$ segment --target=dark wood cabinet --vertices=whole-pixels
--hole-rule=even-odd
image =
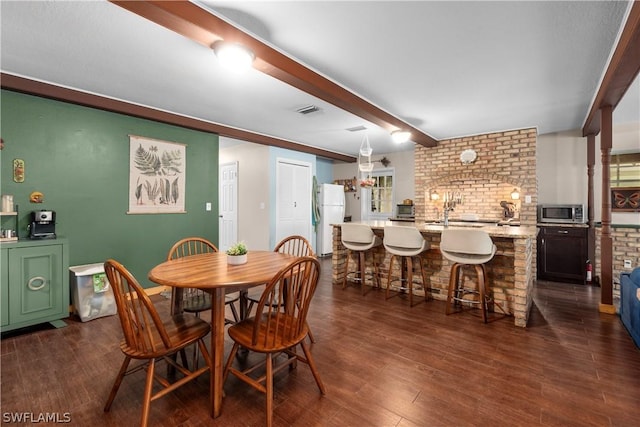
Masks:
[[[584,284],[586,277],[586,264],[588,257],[588,228],[580,227],[542,226],[538,234],[537,265],[537,275],[538,279]]]

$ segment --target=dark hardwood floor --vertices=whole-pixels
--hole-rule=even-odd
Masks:
[[[324,259],[322,276],[309,319],[316,341],[311,347],[328,393],[322,398],[306,365],[300,363],[297,370],[279,372],[275,385],[274,425],[279,426],[617,426],[637,425],[640,405],[640,353],[617,316],[598,313],[599,288],[538,281],[528,328],[516,328],[511,317],[485,324],[470,312],[446,316],[444,302],[432,301],[409,309],[407,301],[397,297],[386,301],[382,291],[372,291],[363,297],[357,287],[344,290],[330,283],[330,260]],[[61,329],[41,328],[4,335],[1,344],[1,409],[3,425],[16,413],[57,414],[61,420],[68,414],[72,426],[137,426],[145,375],[143,371],[126,377],[109,414],[102,410],[122,358],[118,345],[121,335],[117,315],[82,323],[74,318],[65,319],[69,326]],[[231,376],[226,383],[222,417],[214,420],[208,417],[208,374],[151,404],[149,426],[259,426],[264,424],[264,396]],[[160,296],[153,297],[163,314],[168,314],[169,301]],[[33,423],[40,426],[52,423]]]

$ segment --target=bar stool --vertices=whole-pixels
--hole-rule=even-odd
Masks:
[[[496,247],[491,238],[486,231],[475,229],[451,229],[445,228],[441,235],[440,251],[445,258],[453,262],[450,276],[447,299],[446,314],[451,314],[452,304],[466,303],[476,305],[480,305],[483,322],[487,324],[487,313],[489,306],[495,304],[487,288],[487,276],[485,264],[493,258],[496,252]],[[460,269],[466,265],[473,266],[477,276],[477,288],[465,288],[464,284],[460,284]],[[469,299],[464,297],[470,294],[476,294],[478,299]]]
[[[382,241],[380,237],[376,236],[370,226],[363,224],[355,224],[345,223],[341,225],[342,232],[341,235],[342,244],[347,248],[347,253],[343,283],[343,289],[346,288],[348,279],[361,283],[362,289],[362,295],[366,294],[365,282],[366,278],[366,255],[371,254],[372,265],[374,270],[372,278],[372,288],[376,285],[373,281],[376,281],[378,289],[380,286],[378,268],[373,250],[382,245]],[[358,255],[357,264],[358,262],[357,270],[353,272],[349,272],[349,259],[355,251]]]
[[[385,248],[391,255],[386,293],[386,299],[396,295],[405,290],[408,291],[410,308],[414,306],[413,301],[413,293],[414,283],[413,279],[414,259],[417,260],[420,270],[422,281],[421,285],[424,292],[425,301],[428,300],[428,295],[426,277],[421,255],[425,252],[430,249],[430,244],[426,241],[417,228],[409,226],[385,226],[383,243]],[[400,258],[400,278],[392,280],[393,266],[398,257]],[[400,281],[400,285],[398,291],[395,295],[390,295],[391,283],[396,281]]]

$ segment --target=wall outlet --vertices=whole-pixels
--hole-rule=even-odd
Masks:
[[[624,260],[624,268],[626,269],[630,269],[631,267],[631,260]]]
[[[532,201],[531,195],[525,195],[525,202],[526,204],[530,204]]]

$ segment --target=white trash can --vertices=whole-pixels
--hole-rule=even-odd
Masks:
[[[75,311],[83,322],[106,316],[115,315],[117,311],[114,294],[104,271],[104,265],[101,263],[96,263],[69,267],[70,273],[70,282],[72,291],[73,303]]]

